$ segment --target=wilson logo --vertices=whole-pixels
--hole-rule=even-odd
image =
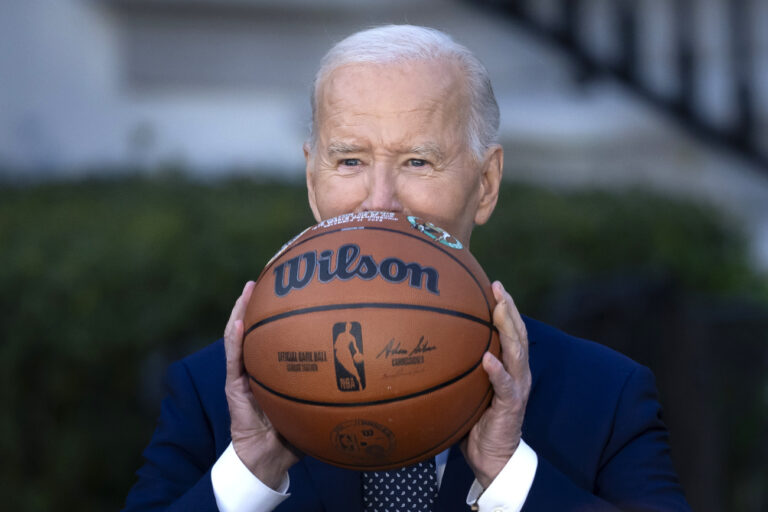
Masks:
[[[328,283],[335,279],[348,280],[356,277],[367,281],[379,276],[390,283],[400,283],[407,280],[410,286],[421,289],[425,287],[431,293],[439,295],[438,283],[439,273],[435,268],[422,266],[416,262],[407,263],[396,257],[389,257],[377,263],[371,255],[361,255],[359,246],[355,244],[344,244],[335,251],[328,250],[321,252],[319,256],[316,251],[306,252],[282,263],[275,268],[273,272],[275,279],[274,289],[277,296],[282,297],[294,290],[302,289],[316,277],[319,282]]]

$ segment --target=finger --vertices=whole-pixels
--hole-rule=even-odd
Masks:
[[[514,323],[517,332],[521,339],[527,344],[527,330],[525,324],[513,298],[505,291],[506,296],[507,300],[508,309]]]
[[[509,314],[513,322],[516,331],[523,337],[527,336],[525,324],[520,313],[519,312],[513,299],[510,294],[506,291],[501,282],[497,281],[494,282],[492,287],[497,303],[501,302],[505,303]]]
[[[515,384],[513,378],[507,371],[501,361],[488,351],[484,355],[482,362],[483,367],[486,372],[493,387],[495,397],[503,402],[511,401],[516,397],[515,389]]]
[[[242,342],[237,340],[242,340],[243,330],[243,321],[238,319],[234,321],[233,329],[231,329],[229,338],[225,338],[226,363],[227,367],[226,379],[229,383],[242,376],[244,371],[242,359]]]
[[[493,312],[494,323],[499,331],[504,363],[509,371],[515,375],[519,374],[524,364],[527,365],[528,351],[527,332],[523,321],[516,307],[512,298],[505,290],[502,284],[496,280],[492,287],[497,304]]]
[[[225,328],[225,335],[229,329],[233,326],[235,320],[244,318],[244,314],[255,284],[253,281],[248,281],[245,285],[241,294],[236,301],[227,324],[227,328]]]
[[[254,288],[256,284],[252,281],[248,281],[245,285],[240,297],[236,301],[225,329],[225,337],[233,337],[230,335],[234,326],[234,322],[239,319],[241,320],[244,318],[245,312]]]
[[[245,310],[253,290],[255,284],[251,281],[246,283],[241,295],[237,300],[234,306],[224,333],[225,350],[227,363],[227,380],[232,380],[243,374],[242,354],[243,332],[244,332],[243,321]]]
[[[493,312],[493,317],[494,323],[499,330],[501,334],[514,338],[519,336],[515,322],[510,309],[509,304],[512,300],[510,295],[504,290],[503,285],[497,281],[493,283],[492,289],[497,302]]]

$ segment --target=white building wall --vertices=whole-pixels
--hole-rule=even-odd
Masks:
[[[80,166],[87,162],[114,161],[124,155],[118,139],[123,111],[117,92],[118,51],[114,24],[108,12],[96,3],[73,0],[15,0],[0,3],[0,84],[0,162],[6,166],[34,169],[50,169]]]
[[[325,0],[223,0],[218,2],[166,0],[11,0],[0,3],[0,166],[34,173],[67,172],[99,167],[152,167],[166,164],[183,165],[209,174],[247,168],[283,173],[302,168],[301,146],[309,119],[307,96],[315,66],[326,49],[335,41],[364,26],[387,21],[421,23],[445,29],[478,53],[488,66],[502,109],[502,137],[538,165],[558,169],[560,165],[612,169],[618,162],[597,148],[636,140],[653,141],[660,121],[618,89],[605,84],[584,88],[575,84],[573,64],[567,57],[539,43],[508,22],[450,0],[375,1]],[[696,70],[703,86],[696,100],[707,117],[724,124],[733,119],[733,101],[724,78],[727,65],[723,12],[726,0],[699,0],[707,8],[697,12],[697,43],[708,57]],[[676,92],[671,0],[642,0],[641,71],[647,84],[669,96]],[[584,1],[585,30],[582,35],[597,55],[610,55],[618,39],[607,20],[616,13],[609,0]],[[530,2],[542,20],[558,24],[557,1]],[[755,0],[756,12],[765,12],[765,0]],[[667,160],[653,165],[678,167],[680,162]],[[762,63],[767,56],[764,41],[758,47]],[[545,153],[538,150],[546,145],[554,149]]]
[[[501,140],[506,149],[505,178],[561,186],[645,186],[711,201],[737,217],[754,235],[761,259],[768,266],[768,184],[765,174],[748,163],[696,141],[610,80],[578,84],[573,63],[567,57],[495,14],[475,11],[465,3],[448,0],[216,0],[0,0],[0,172],[35,177],[175,166],[206,175],[236,172],[276,174],[301,180],[303,170],[302,146],[309,120],[308,91],[317,62],[331,44],[358,29],[383,22],[423,24],[443,29],[476,52],[489,68],[502,112]],[[726,0],[699,0],[708,6],[696,19],[697,44],[707,49],[709,57],[696,71],[706,85],[696,99],[711,118],[727,122],[733,106],[719,73],[725,60],[720,28]],[[641,54],[652,57],[641,70],[646,81],[659,91],[673,94],[676,90],[669,18],[671,0],[643,0]],[[607,21],[614,11],[611,0],[590,0],[583,3],[588,22],[582,35],[596,54],[609,56],[618,36]],[[755,71],[763,83],[768,83],[768,41],[766,31],[756,30],[758,63]],[[544,20],[558,23],[557,2],[527,0]],[[752,1],[757,18],[768,11],[767,0]],[[767,87],[758,91],[763,106],[762,123],[768,116]]]

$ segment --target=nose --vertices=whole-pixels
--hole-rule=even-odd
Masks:
[[[395,171],[389,166],[382,163],[373,166],[368,176],[367,183],[367,195],[360,208],[365,211],[391,211],[398,212],[403,210],[397,187],[397,176]]]

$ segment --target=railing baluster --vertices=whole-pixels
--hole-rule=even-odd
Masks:
[[[751,30],[749,1],[744,0],[731,0],[729,4],[729,15],[731,42],[731,56],[733,63],[733,72],[736,112],[736,119],[732,134],[735,144],[750,148],[754,147],[755,114],[757,109],[752,88],[753,82],[753,57],[752,44],[754,39]]]
[[[674,11],[677,49],[677,71],[679,88],[675,104],[681,115],[690,119],[695,117],[694,103],[696,94],[695,69],[695,47],[694,43],[695,33],[695,9],[692,0],[674,0],[675,7]]]
[[[706,6],[702,0],[671,0],[674,20],[676,60],[675,67],[679,86],[671,101],[645,82],[641,75],[639,38],[641,34],[639,28],[641,0],[614,0],[613,22],[617,32],[618,60],[605,55],[601,56],[590,50],[580,36],[579,30],[582,14],[583,0],[561,0],[558,4],[561,23],[552,27],[531,13],[530,3],[537,0],[474,0],[501,10],[540,37],[546,38],[571,55],[579,63],[581,79],[602,72],[611,73],[634,90],[652,106],[676,117],[679,122],[694,133],[706,139],[737,150],[760,167],[768,170],[768,147],[757,142],[758,110],[756,92],[757,75],[755,70],[756,36],[752,31],[753,21],[750,16],[754,0],[726,0],[730,25],[732,72],[727,78],[735,95],[735,119],[730,128],[724,128],[716,121],[708,119],[698,101],[697,67],[702,56],[697,53],[696,37],[701,34],[696,34],[696,18]]]
[[[633,0],[617,0],[617,23],[619,30],[620,51],[619,72],[626,78],[630,80],[636,80],[638,76],[638,69],[637,18]]]

